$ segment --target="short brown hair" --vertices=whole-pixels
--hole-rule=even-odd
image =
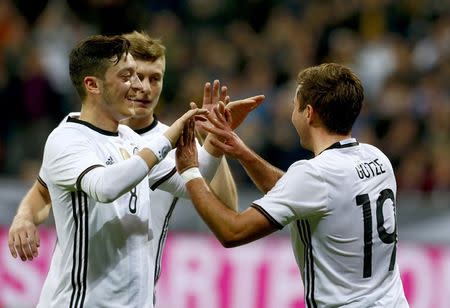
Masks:
[[[159,58],[165,57],[165,47],[159,39],[151,38],[147,33],[143,32],[133,31],[133,32],[122,35],[130,41],[130,52],[136,60],[150,61],[153,62]]]
[[[130,47],[130,42],[122,36],[112,36],[94,35],[80,42],[71,52],[69,58],[69,71],[72,82],[82,100],[87,95],[83,83],[83,79],[87,76],[94,76],[99,78],[103,78],[106,71],[111,65],[116,65],[120,60],[124,54],[127,54]]]
[[[308,68],[303,70],[298,74],[297,81],[300,86],[297,94],[297,98],[300,104],[300,110],[303,110],[309,103],[318,114],[322,122],[328,131],[339,134],[348,134],[351,130],[354,123],[361,110],[364,98],[363,87],[361,82],[357,76],[347,67],[334,63],[327,63]]]

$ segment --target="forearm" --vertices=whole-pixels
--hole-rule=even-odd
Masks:
[[[36,225],[38,225],[42,223],[48,218],[51,205],[50,201],[50,197],[46,188],[38,182],[35,183],[22,200],[19,206],[16,214],[15,219],[24,219],[29,221]]]
[[[236,243],[236,239],[239,238],[241,229],[238,223],[238,219],[239,213],[230,209],[214,195],[203,178],[197,178],[186,183],[186,187],[190,197],[197,211],[202,218],[219,240],[225,247],[231,247],[232,243]]]
[[[86,173],[79,181],[81,182],[81,187],[79,187],[91,197],[100,202],[108,203],[115,200],[125,193],[129,191],[145,178],[147,176],[149,169],[144,160],[138,156],[134,156],[129,159],[115,164],[111,166],[95,168]]]
[[[229,208],[235,211],[239,210],[238,209],[238,203],[237,188],[227,161],[224,156],[215,175],[210,184],[212,190],[220,201],[221,201]]]
[[[272,165],[254,152],[251,149],[247,148],[245,154],[240,156],[238,160],[254,183],[261,192],[267,193],[283,175],[284,172]]]

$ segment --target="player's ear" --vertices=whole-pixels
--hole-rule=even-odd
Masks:
[[[316,127],[320,125],[321,121],[318,114],[314,108],[314,107],[308,104],[305,109],[307,121],[309,125]]]
[[[311,122],[312,119],[314,114],[314,110],[312,106],[309,104],[307,104],[304,111],[308,122]]]
[[[100,94],[99,84],[99,80],[96,77],[92,76],[86,76],[85,78],[84,76],[83,82],[87,93],[98,94]]]

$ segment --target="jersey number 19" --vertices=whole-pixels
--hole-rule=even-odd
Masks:
[[[376,216],[378,236],[383,243],[388,244],[394,244],[390,260],[389,271],[393,270],[395,265],[397,242],[397,225],[395,215],[395,200],[393,191],[390,189],[383,189],[380,193],[376,203]],[[372,273],[372,213],[370,201],[368,193],[356,196],[356,200],[357,206],[362,205],[364,232],[364,250],[363,273],[363,278],[371,277]],[[394,230],[392,233],[388,233],[384,226],[385,219],[383,213],[383,206],[386,200],[392,200],[392,205],[394,209]]]

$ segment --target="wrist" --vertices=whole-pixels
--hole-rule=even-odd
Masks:
[[[200,172],[198,167],[192,167],[180,173],[180,175],[186,183],[190,181],[191,180],[198,178],[202,178],[202,176]]]
[[[144,147],[149,149],[156,157],[158,161],[158,162],[165,158],[165,157],[169,152],[172,148],[172,146],[170,140],[164,135],[159,135],[154,137],[149,141],[144,144]]]
[[[28,221],[33,222],[34,220],[33,215],[30,213],[18,213],[14,218],[15,221]]]

